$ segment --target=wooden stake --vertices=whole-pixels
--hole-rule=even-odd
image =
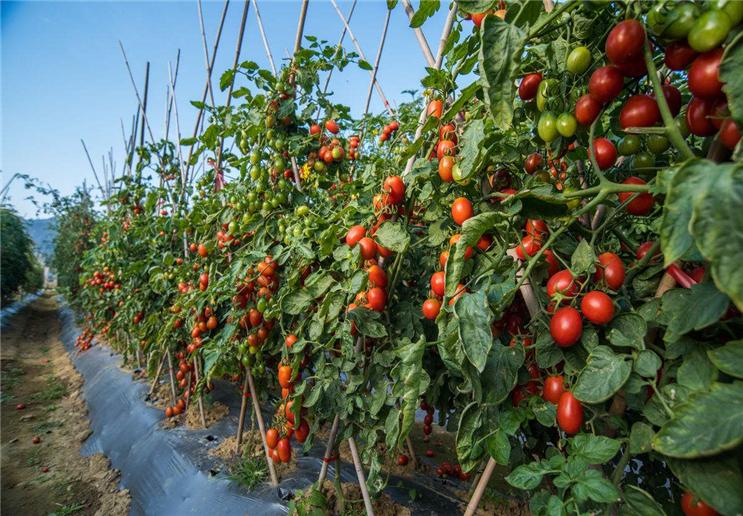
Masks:
[[[245,415],[247,408],[247,401],[249,389],[248,384],[248,377],[245,372],[245,378],[243,383],[241,404],[240,413],[236,438],[237,442],[236,447],[236,452],[239,456],[242,441]]]
[[[146,64],[145,78],[144,93],[142,107],[142,120],[140,130],[140,137],[139,146],[142,147],[144,143],[144,138],[145,124],[147,108],[149,81],[150,62],[148,60]]]
[[[425,58],[429,67],[435,67],[435,61],[429,45],[425,36],[421,29],[419,27],[414,29],[414,32]],[[411,21],[415,13],[413,8],[409,0],[402,0],[405,11]]]
[[[338,430],[340,419],[338,415],[336,415],[333,421],[326,445],[323,461],[317,483],[320,489],[326,478],[329,465],[330,458],[333,451],[334,444]],[[336,475],[338,474],[336,465]]]
[[[415,469],[418,467],[418,463],[415,451],[411,440],[409,435],[407,436],[406,437],[406,444],[410,458],[413,464],[413,468]]]
[[[158,382],[161,372],[165,362],[166,356],[164,353],[160,360],[158,368],[153,381],[151,385],[150,389],[148,393],[148,397],[152,395]]]
[[[175,383],[175,379],[173,369],[172,358],[169,349],[166,353],[169,370],[169,377],[171,389],[172,401],[172,405],[175,405],[177,396],[176,388]]]
[[[301,8],[298,23],[294,46],[293,55],[295,55],[300,50],[305,22],[307,13],[309,0],[302,0]]]
[[[254,383],[250,369],[246,368],[246,376],[253,404],[254,413],[258,422],[259,430],[261,437],[268,467],[271,479],[271,483],[274,487],[278,485],[278,481],[273,461],[270,456],[270,452],[268,446],[266,438],[266,430],[258,398],[256,394]]]
[[[377,53],[375,60],[367,93],[364,112],[364,117],[368,113],[373,89],[374,85],[377,83],[376,79],[384,47],[392,10],[388,10],[386,14],[382,33]],[[390,110],[389,104],[385,104],[385,107]],[[361,140],[363,141],[363,130],[362,132]]]
[[[199,395],[197,399],[201,422],[203,428],[207,428],[205,417],[203,405],[203,399]],[[194,367],[194,371],[195,381],[197,385],[199,382],[199,362],[198,357],[194,357],[193,361]],[[191,395],[189,392],[189,399]]]
[[[277,72],[273,57],[268,43],[258,5],[257,0],[253,0],[253,3],[260,35],[263,43],[264,47],[272,72],[276,77]]]
[[[327,92],[329,85],[334,70],[335,69],[331,68],[328,73],[323,89],[323,95]],[[346,19],[349,25],[353,14],[358,0],[354,0],[352,4]],[[341,48],[347,32],[345,24],[342,30],[341,36],[337,45],[337,48]],[[316,115],[316,119],[319,115],[319,107],[318,109],[318,114]]]
[[[348,440],[349,446],[352,456],[355,468],[367,515],[370,516],[374,516],[374,512],[366,484],[365,476],[354,438],[350,437]]]
[[[482,474],[473,495],[468,504],[464,516],[472,516],[475,512],[494,470],[496,463],[494,459],[490,457]]]

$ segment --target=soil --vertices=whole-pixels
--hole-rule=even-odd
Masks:
[[[365,514],[363,499],[359,485],[352,483],[341,483],[344,504],[342,512],[339,504],[340,500],[336,495],[335,483],[327,479],[323,484],[323,489],[329,510],[328,514]],[[376,515],[383,516],[410,516],[411,510],[395,502],[387,494],[383,494],[372,501],[373,510]],[[311,490],[306,490],[305,497],[309,494]],[[301,503],[302,498],[300,498],[299,503]]]
[[[2,412],[2,429],[0,433],[2,482],[2,514],[15,515],[22,514],[35,515],[39,514],[124,515],[129,513],[130,499],[128,491],[118,489],[119,473],[111,468],[108,460],[102,453],[87,457],[80,456],[80,446],[91,433],[82,391],[83,380],[72,364],[59,338],[60,328],[56,300],[48,293],[22,309],[3,332],[0,365],[2,372],[1,408]],[[21,411],[15,407],[20,402],[26,405]],[[35,437],[41,438],[38,444],[32,443]]]

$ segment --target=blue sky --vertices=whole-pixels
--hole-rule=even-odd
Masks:
[[[196,111],[187,101],[200,98],[206,76],[196,2],[165,1],[147,2],[1,2],[0,7],[2,43],[1,84],[1,133],[0,164],[3,185],[14,172],[28,173],[67,194],[84,181],[93,186],[94,180],[79,140],[83,137],[100,173],[101,156],[112,147],[119,171],[124,160],[120,120],[128,127],[138,105],[117,43],[121,39],[141,90],[146,60],[151,62],[148,119],[157,139],[163,134],[163,128],[168,62],[175,60],[177,49],[181,49],[181,64],[176,91],[182,133],[191,133]],[[419,88],[425,62],[401,5],[397,6],[392,16],[378,78],[390,101],[403,100],[402,90]],[[299,0],[258,0],[274,57],[277,61],[291,52],[299,11]],[[381,33],[386,7],[384,0],[359,0],[350,24],[369,61],[373,61]],[[354,68],[335,75],[330,85],[339,102],[350,105],[355,114],[361,114],[369,78],[368,72]],[[336,43],[343,27],[329,0],[310,0],[305,33]],[[243,6],[242,1],[231,1],[215,66],[215,78],[231,65]],[[241,59],[250,59],[268,67],[251,5]],[[223,6],[222,1],[207,1],[203,3],[207,38],[211,47]],[[424,27],[434,54],[446,14],[446,1],[440,10]],[[35,209],[21,187],[13,185],[10,199],[23,216],[34,217]],[[375,93],[372,99],[371,111],[381,111],[382,105]],[[339,0],[340,9],[347,13],[352,2]],[[347,37],[343,46],[351,50],[351,40]]]

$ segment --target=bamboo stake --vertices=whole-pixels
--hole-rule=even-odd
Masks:
[[[482,475],[481,476],[473,495],[468,504],[464,516],[472,516],[475,512],[491,476],[494,470],[496,463],[492,456],[488,461]]]
[[[360,57],[366,61],[366,57],[359,43],[349,25],[348,22],[338,6],[336,0],[331,0],[331,3],[339,17],[343,23]],[[369,73],[373,80],[378,93],[388,111],[389,109],[389,103],[378,81],[376,80],[374,71],[370,69]]]
[[[436,70],[440,69],[443,59],[445,44],[451,31],[457,10],[457,4],[455,3],[451,7],[442,32],[436,58],[432,65]],[[416,140],[421,137],[423,128],[427,115],[427,106],[424,106],[419,118],[414,140]],[[415,162],[415,154],[408,159],[403,173],[403,177],[410,173]]]
[[[260,35],[262,40],[269,64],[271,68],[273,75],[276,76],[277,72],[273,57],[268,43],[259,9],[258,5],[257,0],[252,0],[253,4]]]
[[[129,64],[127,56],[122,43],[119,39],[120,48],[122,52],[127,70],[138,101],[138,116],[141,112],[143,120],[142,122],[143,126],[147,128],[151,140],[154,141],[153,134],[148,120],[146,115],[146,111],[143,107],[143,103],[141,98]],[[149,70],[149,64],[148,62],[147,75]],[[142,145],[140,142],[140,146]]]
[[[144,95],[143,102],[141,107],[143,116],[140,131],[140,137],[139,146],[142,147],[144,143],[144,135],[147,106],[148,99],[149,81],[150,62],[148,60],[146,63],[145,81],[144,90]],[[151,139],[154,141],[151,134]]]
[[[81,142],[83,147],[89,163],[94,175],[94,177],[102,194],[105,198],[105,192],[103,187],[100,181],[96,170],[94,166],[91,158],[85,143],[81,137]]]
[[[208,79],[203,91],[201,100],[202,106],[198,111],[193,133],[192,137],[196,138],[198,135],[203,116],[206,98],[210,90],[211,75],[213,70],[213,66],[218,48],[229,4],[229,0],[225,0],[225,2],[212,51],[211,58],[207,71]],[[186,173],[189,170],[191,158],[193,154],[195,143],[190,145],[186,166]]]
[[[170,122],[174,101],[174,97],[170,92],[175,90],[179,69],[180,55],[181,51],[178,48],[176,59],[175,73],[167,88],[167,104],[164,128],[164,139],[167,141],[169,137]],[[170,71],[170,64],[169,66],[169,73]]]
[[[163,367],[165,362],[166,356],[164,353],[160,360],[158,368],[148,393],[148,397],[152,395],[158,382]]]
[[[328,471],[329,463],[339,426],[340,419],[339,415],[336,415],[333,421],[331,429],[328,438],[321,468],[317,483],[320,489],[325,480]]]
[[[238,421],[238,427],[236,437],[237,444],[236,445],[236,452],[239,456],[242,441],[244,425],[244,421],[247,408],[247,401],[249,389],[248,382],[248,377],[245,373],[245,378],[243,383],[241,404],[239,420]]]
[[[409,435],[407,436],[406,437],[406,446],[407,446],[410,457],[413,464],[413,468],[416,469],[418,466],[418,462],[414,448],[411,440]]]
[[[176,404],[177,392],[176,394],[175,379],[173,369],[172,358],[169,349],[166,353],[169,370],[169,377],[171,389],[172,403],[174,405]]]
[[[250,369],[246,367],[246,375],[253,404],[254,413],[257,420],[267,462],[271,479],[271,483],[274,487],[278,485],[278,481],[273,461],[271,458],[266,438],[266,433],[265,426],[258,398],[256,392],[252,375]]]
[[[365,476],[356,445],[354,437],[349,437],[348,442],[355,468],[367,515],[370,516],[374,516],[374,512],[366,484]]]
[[[237,70],[239,64],[239,60],[249,8],[250,4],[250,0],[245,0],[236,47],[232,70]],[[234,74],[232,75],[228,89],[226,103],[226,108],[228,112],[231,105],[231,101],[235,80]],[[216,170],[220,171],[223,157],[224,137],[223,135],[220,140],[220,144],[218,152],[217,165]]]
[[[201,423],[203,428],[207,428],[205,417],[203,405],[203,401],[202,396],[198,396],[197,400]],[[199,380],[199,362],[198,356],[193,358],[195,382],[198,386]],[[190,392],[189,397],[190,399]]]
[[[327,92],[334,68],[330,68],[332,69],[328,73],[323,90],[323,94],[327,93]],[[346,26],[344,25],[337,47],[339,49],[341,49],[344,40],[347,33]],[[352,4],[348,14],[346,18],[349,24],[351,20],[353,14],[358,0],[354,0]],[[318,110],[318,114],[316,117],[320,115]]]
[[[295,39],[293,55],[296,55],[299,50],[300,50],[306,16],[308,8],[309,0],[302,0],[301,8]]]
[[[424,56],[429,66],[434,68],[435,64],[435,61],[429,45],[425,36],[421,29],[419,28],[414,28],[414,32]],[[411,22],[415,12],[409,0],[402,0],[405,12]]]
[[[205,63],[207,74],[207,88],[212,106],[216,106],[211,79],[211,69],[213,66],[213,61],[210,61],[203,17],[202,0],[197,0],[197,9],[200,28],[202,39],[202,46],[204,51]]]
[[[377,79],[376,79],[384,47],[391,14],[391,10],[388,9],[386,14],[382,33],[377,53],[375,60],[367,93],[364,112],[364,117],[368,114],[373,88],[373,86],[377,83]],[[386,109],[391,111],[389,105],[385,104]],[[363,130],[362,132],[361,140],[363,141]]]

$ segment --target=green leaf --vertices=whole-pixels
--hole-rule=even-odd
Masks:
[[[224,91],[233,83],[235,75],[236,69],[229,69],[224,72],[220,78],[220,91]]]
[[[355,322],[355,323],[360,334],[375,338],[379,338],[387,336],[387,332],[385,326],[379,320],[379,313],[375,312],[364,307],[359,307],[347,313],[348,314],[348,318]]]
[[[389,249],[394,252],[400,253],[405,251],[410,241],[410,237],[402,223],[398,222],[385,222],[377,231],[374,236],[377,241],[384,247]]]
[[[403,389],[401,406],[402,422],[400,429],[400,441],[407,436],[415,421],[415,413],[417,409],[419,397],[429,384],[428,374],[423,370],[422,361],[426,345],[425,338],[421,337],[417,342],[411,342],[406,338],[407,343],[400,347],[397,352],[400,359],[400,363],[393,377],[399,378]]]
[[[291,315],[296,315],[305,311],[311,303],[313,299],[311,295],[304,289],[295,292],[291,295],[283,299],[282,306],[282,310]]]
[[[480,78],[484,93],[485,102],[493,119],[496,129],[504,131],[509,129],[513,118],[514,87],[513,78],[519,64],[526,37],[524,32],[514,25],[508,23],[495,16],[486,16],[480,29],[481,43],[479,56],[480,70]]]
[[[512,390],[515,386],[518,379],[518,370],[523,365],[525,357],[525,352],[523,346],[517,346],[511,347],[498,344],[494,345],[490,354],[485,368],[481,376],[486,402],[494,404],[499,404],[507,398]]]
[[[589,464],[601,464],[609,461],[616,455],[620,447],[620,442],[611,438],[589,434],[580,434],[569,440],[571,456],[577,457]]]
[[[743,211],[743,163],[717,165],[714,171],[714,181],[706,191],[700,193],[694,203],[693,215],[690,224],[690,229],[700,252],[710,263],[711,274],[717,288],[731,298],[739,309],[743,309],[743,271],[739,259],[743,252],[743,233],[740,229],[740,216]]]
[[[723,83],[723,89],[728,99],[728,106],[732,115],[739,127],[743,127],[743,78],[740,73],[743,66],[743,33],[739,33],[730,44],[726,45],[720,67],[720,79]]]
[[[410,21],[410,28],[418,28],[429,18],[435,14],[440,9],[440,0],[421,0],[418,8]]]
[[[459,167],[461,171],[461,176],[463,180],[475,175],[479,172],[483,159],[484,155],[482,143],[485,137],[485,132],[484,121],[481,119],[476,119],[469,123],[462,136],[463,145],[459,157]]]
[[[649,452],[652,448],[652,440],[654,433],[652,427],[642,422],[635,422],[632,426],[630,433],[629,444],[629,453],[635,455]]]
[[[572,493],[579,501],[592,500],[599,503],[611,503],[619,501],[621,497],[620,493],[616,487],[608,480],[604,478],[600,471],[593,469],[586,469],[578,478],[572,489]]]
[[[488,354],[493,344],[493,339],[490,324],[493,317],[484,289],[472,294],[464,294],[453,307],[458,320],[459,337],[462,343],[465,355],[478,372],[482,372],[486,365]]]
[[[652,350],[642,350],[638,355],[634,363],[634,369],[636,373],[645,378],[655,378],[658,370],[662,364],[660,357]]]
[[[480,13],[485,12],[496,7],[499,1],[500,0],[456,0],[459,9],[465,13],[473,14],[474,13]]]
[[[535,397],[534,401],[531,402],[530,405],[538,422],[543,426],[550,428],[555,427],[556,415],[556,405],[552,403],[544,401],[541,398]]]
[[[373,68],[371,64],[366,61],[362,59],[359,59],[358,64],[359,68],[369,71],[373,70]]]
[[[591,350],[587,360],[586,365],[580,373],[572,392],[578,400],[587,403],[597,403],[607,400],[623,386],[631,374],[632,365],[625,355],[617,355],[607,346],[601,345]]]
[[[701,392],[691,397],[682,405],[674,410],[674,417],[662,427],[653,440],[653,448],[660,453],[674,458],[696,458],[710,456],[735,447],[743,441],[743,381],[730,384],[714,383],[708,392]]]
[[[645,349],[644,340],[647,330],[647,324],[643,318],[638,314],[634,313],[623,313],[613,319],[607,333],[607,338],[612,345],[619,347],[628,347],[639,350]]]
[[[677,379],[678,383],[687,387],[692,390],[707,390],[716,378],[717,372],[703,349],[700,347],[695,349],[684,357],[684,360],[677,373]]]
[[[669,290],[661,297],[661,310],[663,314],[669,317],[667,324],[667,331],[663,338],[667,342],[673,342],[685,334],[693,330],[699,330],[717,322],[727,309],[729,305],[729,299],[723,294],[710,282],[694,285],[689,289],[682,288]]]
[[[587,272],[591,272],[595,268],[596,257],[592,247],[587,240],[583,239],[578,245],[572,255],[571,260],[571,270],[576,275],[580,275]]]
[[[620,509],[622,515],[643,516],[665,516],[666,514],[661,505],[656,502],[650,494],[638,487],[631,485],[626,485],[623,495],[624,504]]]
[[[450,255],[446,265],[445,291],[446,297],[451,297],[455,292],[460,281],[464,265],[464,258],[467,246],[473,246],[484,233],[494,228],[498,223],[503,221],[503,214],[494,212],[487,212],[474,216],[463,223],[461,234],[462,236],[455,246],[453,251]]]
[[[489,455],[495,460],[497,464],[504,465],[508,465],[510,457],[511,447],[507,433],[501,429],[497,429],[486,441],[486,445]]]
[[[472,402],[462,411],[456,436],[456,450],[458,459],[463,462],[472,462],[474,458],[479,458],[479,454],[476,445],[476,440],[475,435],[482,425],[482,412],[477,402]]]
[[[669,459],[668,463],[674,475],[691,491],[722,514],[738,514],[743,513],[743,485],[743,477],[738,462],[735,457],[727,457],[723,459],[719,458],[698,460],[681,460]]]
[[[723,346],[707,352],[708,357],[719,370],[730,376],[743,379],[743,340],[729,341]]]
[[[547,471],[540,463],[536,462],[531,463],[519,466],[512,471],[505,479],[511,485],[519,489],[526,490],[534,489],[541,483],[543,476]]]

